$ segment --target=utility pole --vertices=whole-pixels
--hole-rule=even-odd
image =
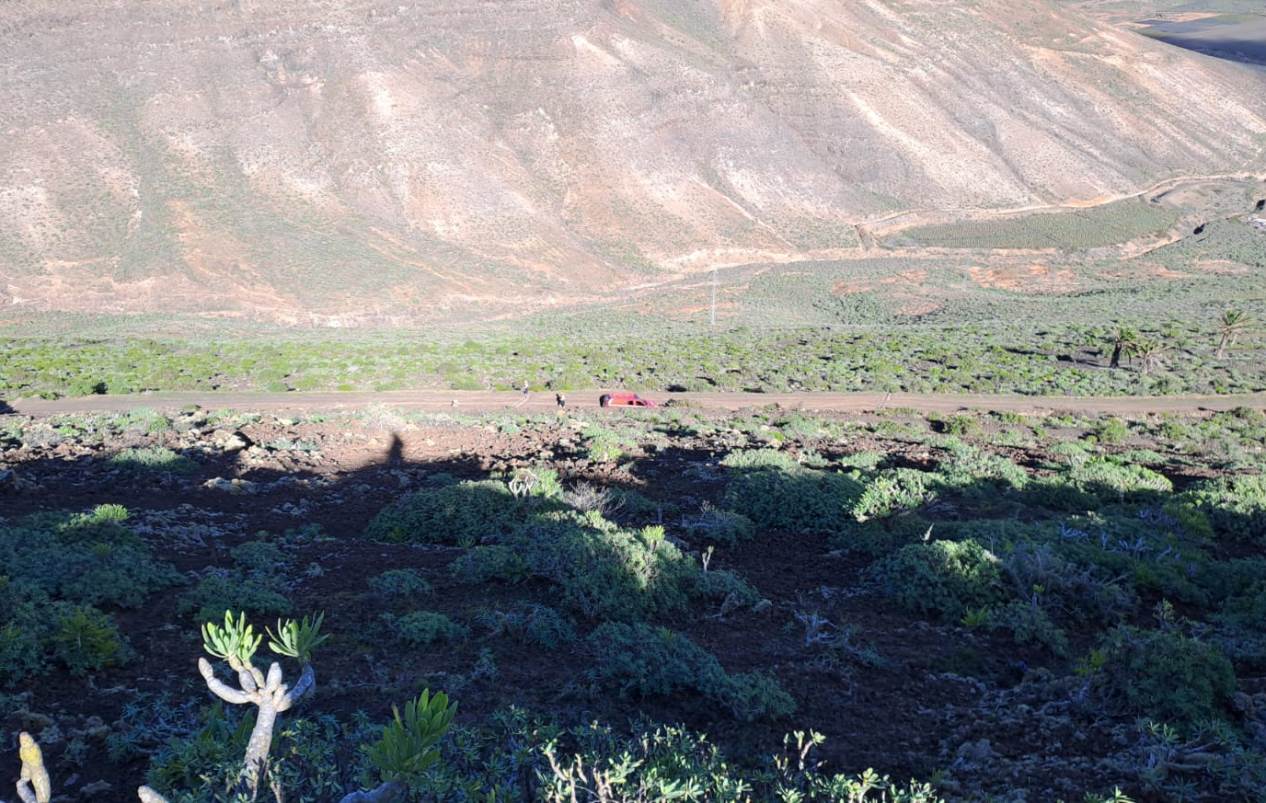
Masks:
[[[711,271],[711,294],[710,317],[710,327],[715,329],[716,321],[716,302],[717,276],[716,267],[714,266]]]

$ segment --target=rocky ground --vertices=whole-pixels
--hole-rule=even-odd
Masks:
[[[819,757],[838,770],[866,769],[934,781],[939,791],[955,799],[1074,800],[1121,785],[1140,799],[1170,799],[1166,777],[1214,790],[1191,744],[1162,747],[1129,717],[1103,709],[1077,664],[1097,641],[1091,630],[1070,629],[1068,653],[1058,656],[1038,644],[1017,645],[1004,633],[913,615],[882,595],[869,571],[874,556],[841,548],[838,536],[763,528],[757,539],[715,545],[687,523],[723,501],[729,469],[719,463],[726,454],[761,448],[827,464],[874,452],[889,466],[929,469],[940,461],[935,422],[898,413],[815,420],[768,411],[723,418],[701,414],[462,417],[377,411],[300,417],[191,409],[181,413],[35,419],[8,417],[0,431],[0,527],[55,508],[81,512],[109,502],[127,506],[129,527],[183,578],[134,609],[111,611],[130,645],[130,659],[77,678],[56,670],[3,689],[4,729],[37,732],[64,798],[113,800],[140,780],[163,738],[188,731],[206,697],[192,666],[199,652],[196,621],[183,602],[200,580],[233,569],[241,544],[267,542],[280,549],[283,577],[278,586],[295,613],[324,610],[332,640],[319,662],[322,690],[303,715],[384,715],[387,701],[426,683],[460,699],[462,721],[473,724],[512,704],[574,723],[598,718],[621,728],[635,716],[682,723],[707,733],[742,762],[762,754],[789,730],[811,728],[829,737]],[[715,655],[728,671],[768,671],[797,702],[791,718],[738,723],[703,698],[680,694],[627,699],[594,693],[581,646],[547,649],[485,628],[486,613],[525,603],[558,604],[556,591],[543,581],[469,583],[448,569],[474,545],[377,543],[362,536],[377,511],[407,493],[432,487],[442,474],[466,481],[545,467],[555,470],[566,488],[628,492],[626,503],[611,503],[608,516],[625,527],[660,522],[679,548],[738,574],[757,591],[757,603],[701,603],[666,623]],[[414,569],[430,583],[426,606],[466,626],[467,635],[436,648],[394,644],[380,625],[382,601],[370,591],[371,580],[387,569]],[[1022,466],[1040,466],[1060,440],[1075,440],[1099,425],[1076,417],[1009,423],[982,414],[976,437]],[[1176,487],[1216,474],[1210,458],[1149,437],[1154,420],[1135,423],[1124,447],[1159,450]],[[1260,729],[1266,708],[1266,680],[1244,676],[1234,696],[1235,721]],[[933,522],[967,517],[959,502],[941,500],[922,512]],[[582,634],[594,624],[581,617],[576,624]]]

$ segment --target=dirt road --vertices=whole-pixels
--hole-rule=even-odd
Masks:
[[[821,412],[861,412],[889,408],[906,408],[928,413],[973,409],[1021,412],[1061,411],[1129,415],[1153,413],[1195,413],[1248,407],[1266,410],[1266,393],[1215,396],[1097,397],[883,393],[753,393],[707,392],[670,394],[643,394],[661,404],[670,400],[682,407],[707,411],[727,411],[776,405],[785,409]],[[427,411],[481,412],[507,410],[544,411],[556,409],[553,393],[532,393],[526,398],[519,392],[501,392],[426,390],[387,392],[204,393],[194,392],[112,396],[106,395],[54,400],[23,399],[6,402],[13,413],[36,416],[91,412],[122,412],[139,408],[172,410],[194,405],[206,408],[229,408],[245,410],[296,411],[352,409],[375,405]],[[566,393],[568,409],[597,409],[600,390]]]

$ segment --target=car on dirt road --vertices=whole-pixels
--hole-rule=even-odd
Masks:
[[[604,408],[609,407],[658,407],[657,403],[651,400],[641,398],[638,394],[629,392],[615,392],[602,394],[599,399],[599,405]]]

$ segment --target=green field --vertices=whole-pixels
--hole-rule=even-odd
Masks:
[[[994,250],[1027,249],[1079,250],[1117,245],[1143,237],[1157,237],[1171,230],[1179,219],[1177,211],[1138,199],[1131,199],[1082,210],[1062,211],[983,221],[967,221],[909,229],[884,239],[884,245],[892,247],[922,247]]]

